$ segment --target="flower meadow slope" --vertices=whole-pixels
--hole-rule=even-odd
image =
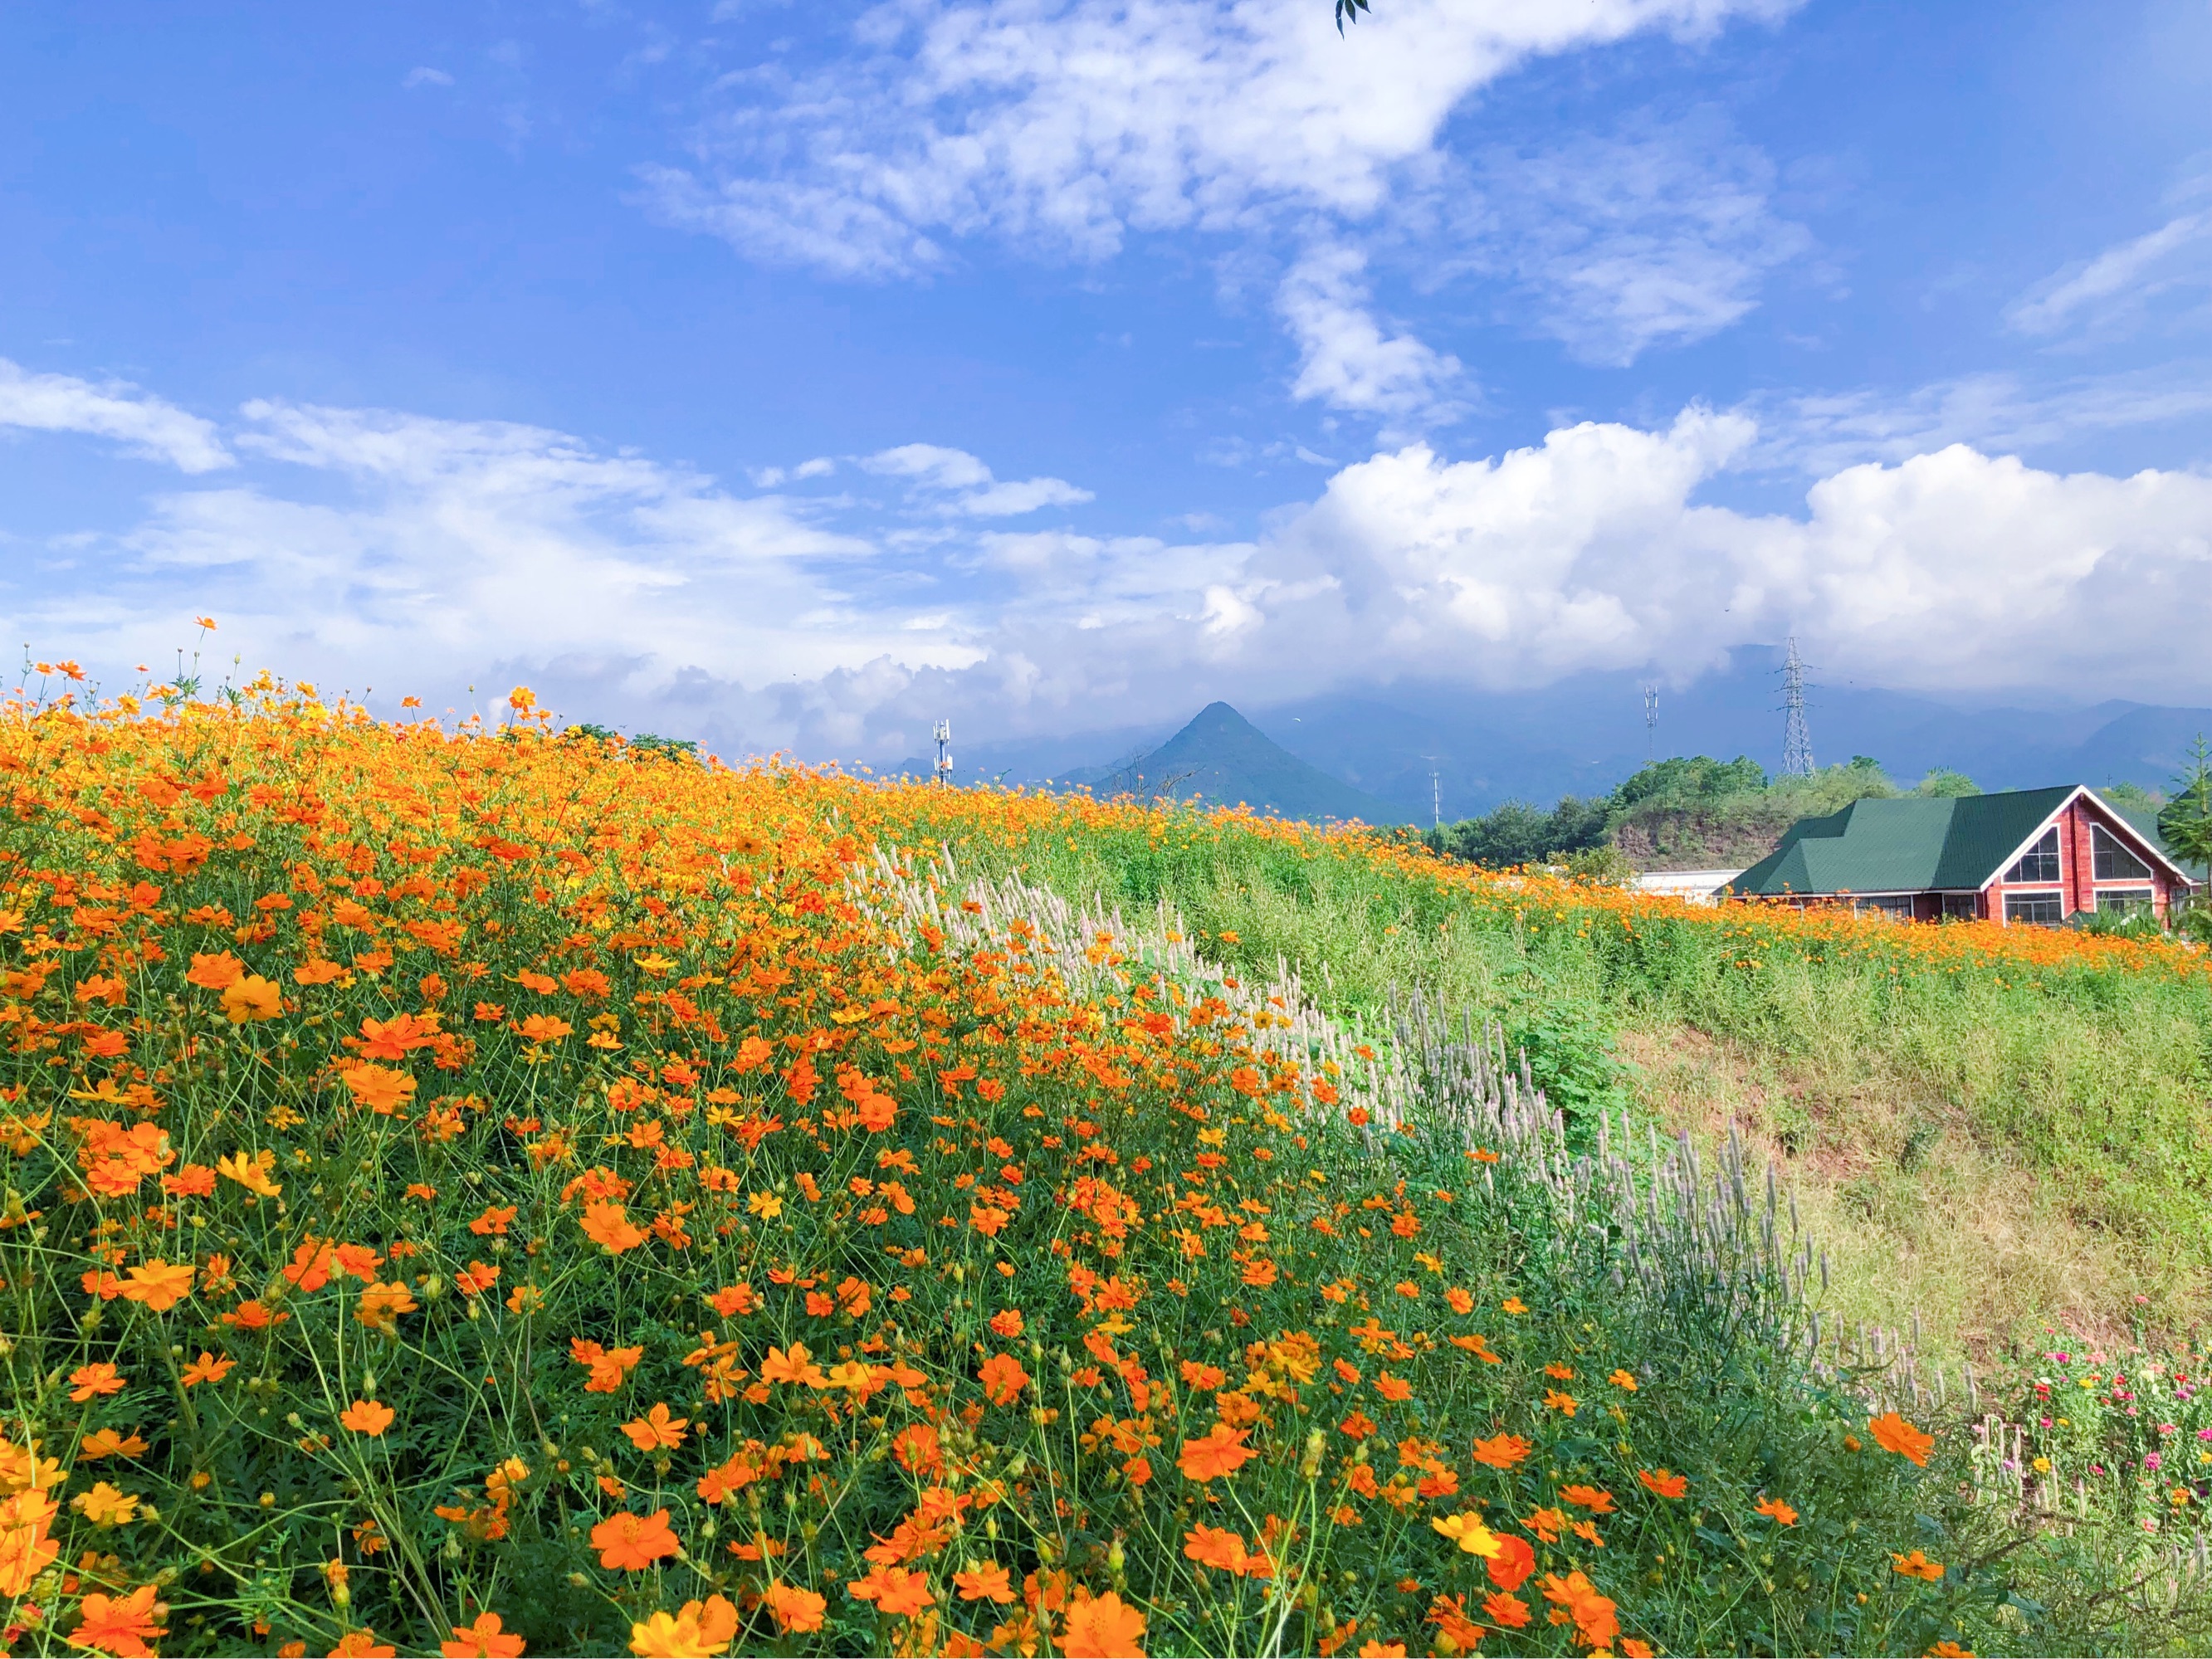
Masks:
[[[1467,1116],[1396,1109],[1403,1057],[1347,1041],[1281,988],[1249,986],[1166,933],[1139,942],[930,887],[930,866],[895,849],[961,837],[1219,833],[1128,809],[884,788],[791,769],[704,768],[544,734],[382,725],[264,686],[234,708],[9,710],[0,724],[0,1605],[9,1651],[520,1654],[1412,1652],[1854,1649],[2051,1639],[2006,1600],[2020,1560],[1943,1443],[1815,1380],[1790,1324],[1644,1267],[1534,1139],[1469,1140]]]

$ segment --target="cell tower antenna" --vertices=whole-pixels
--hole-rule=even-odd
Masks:
[[[1647,729],[1647,764],[1656,763],[1656,729],[1657,725],[1659,690],[1656,684],[1649,684],[1644,688],[1644,718]]]
[[[1432,828],[1441,829],[1441,817],[1440,772],[1434,762],[1434,757],[1424,757],[1431,760],[1429,774],[1432,788]]]
[[[939,720],[934,723],[933,734],[937,752],[933,770],[936,781],[939,787],[951,787],[953,765],[950,747],[951,731],[949,720]]]
[[[1805,713],[1805,667],[1794,634],[1788,638],[1785,663],[1784,666],[1785,728],[1782,771],[1784,775],[1810,776],[1816,769]]]

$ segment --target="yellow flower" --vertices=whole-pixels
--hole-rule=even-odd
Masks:
[[[262,1196],[273,1198],[282,1195],[282,1185],[270,1178],[268,1172],[276,1164],[275,1152],[265,1150],[252,1155],[241,1152],[220,1158],[216,1166],[218,1172]]]
[[[125,1493],[106,1481],[101,1481],[72,1500],[71,1507],[82,1513],[91,1524],[104,1528],[126,1524],[136,1516],[141,1501],[138,1497]]]
[[[774,1219],[780,1215],[783,1207],[783,1200],[775,1194],[757,1191],[748,1198],[748,1208],[752,1214],[764,1219]]]
[[[1486,1559],[1494,1559],[1499,1554],[1503,1547],[1501,1539],[1486,1526],[1479,1516],[1471,1512],[1433,1518],[1431,1524],[1435,1533],[1455,1540],[1461,1551]]]

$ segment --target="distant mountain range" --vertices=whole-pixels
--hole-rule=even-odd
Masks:
[[[1771,770],[1779,765],[1782,735],[1777,652],[1738,653],[1735,665],[1677,692],[1662,689],[1656,729],[1644,726],[1643,683],[1631,674],[1584,675],[1534,692],[1487,693],[1407,683],[1263,708],[1247,720],[1225,703],[1212,703],[1185,727],[1131,726],[1062,737],[972,744],[958,750],[958,781],[1089,787],[1096,793],[1172,793],[1301,817],[1428,823],[1435,801],[1447,822],[1485,812],[1509,798],[1548,805],[1562,793],[1602,794],[1656,754],[1748,755]],[[1935,767],[1954,769],[1990,790],[2061,783],[2169,785],[2199,731],[2212,736],[2212,709],[2111,702],[2088,708],[1958,705],[1926,696],[1847,684],[1813,686],[1808,714],[1816,758],[1824,763],[1867,754],[1908,786]],[[892,769],[927,774],[929,761],[912,758]]]

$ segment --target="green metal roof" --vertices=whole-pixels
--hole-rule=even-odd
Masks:
[[[1787,830],[1775,851],[1728,884],[1730,894],[1771,896],[1849,891],[1861,893],[1978,889],[1996,874],[2039,825],[2069,798],[2075,785],[1955,798],[1866,799],[1826,817],[1802,820]]]

